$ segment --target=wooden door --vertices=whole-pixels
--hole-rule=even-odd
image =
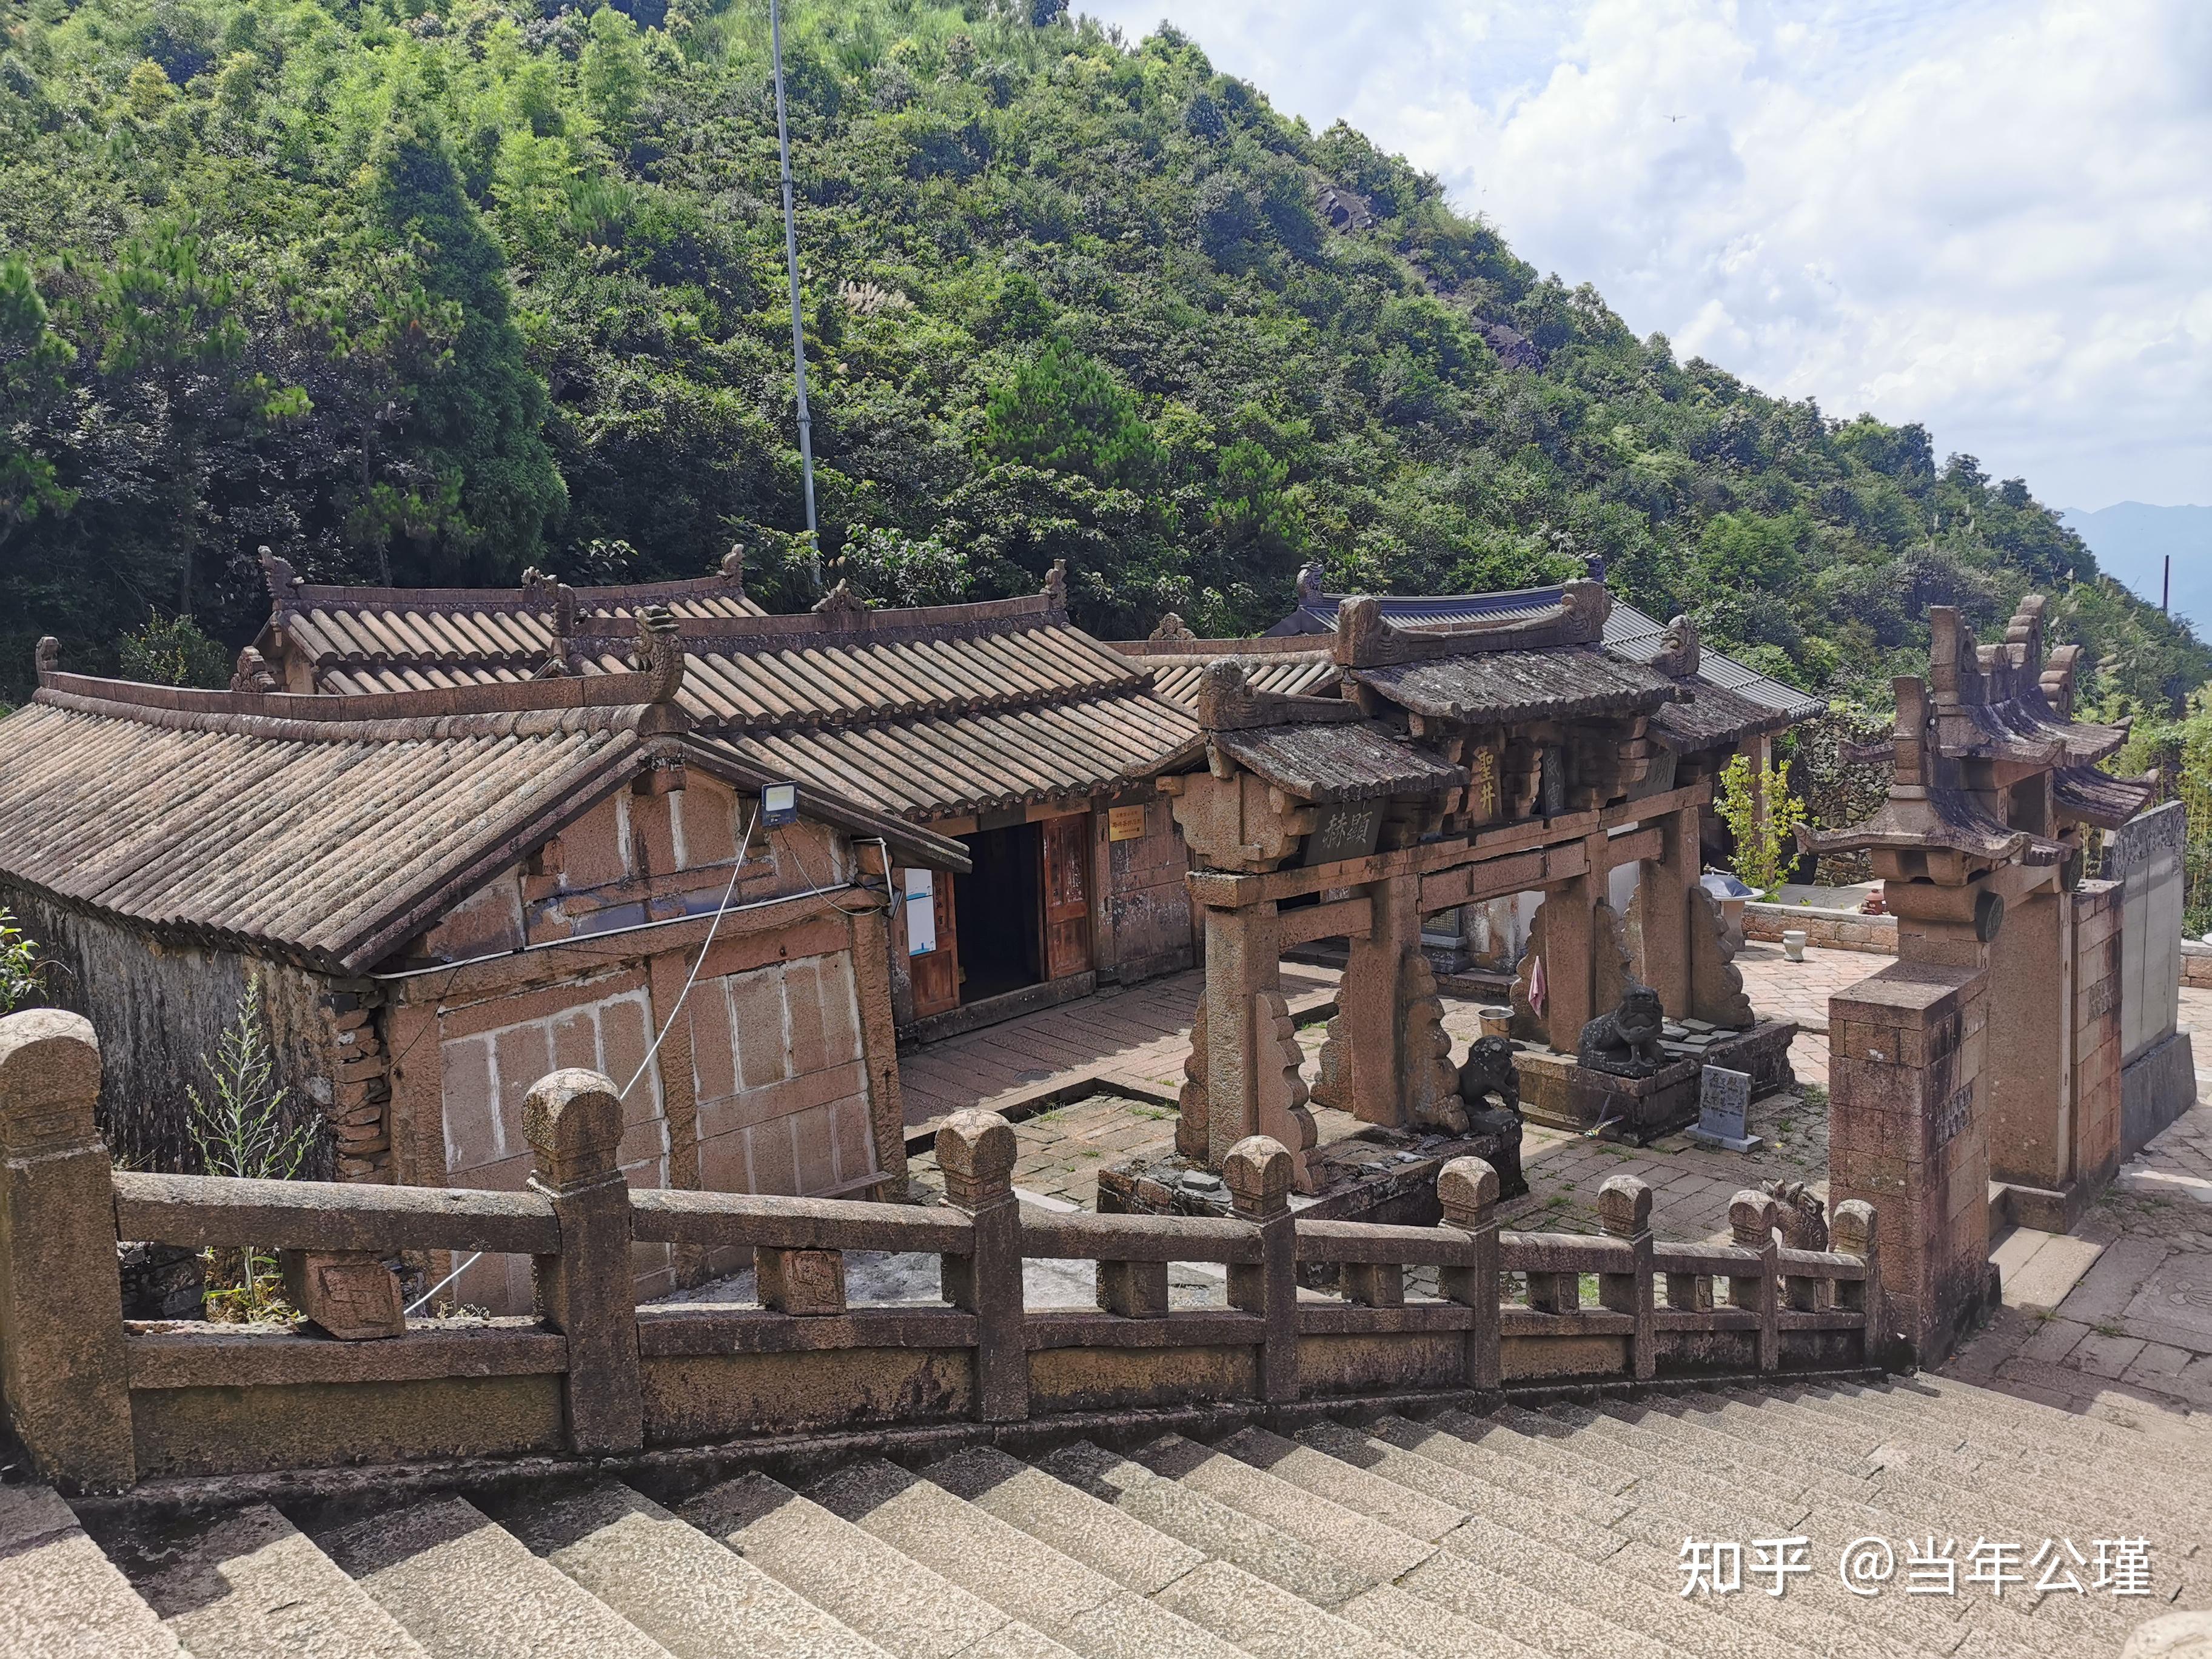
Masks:
[[[948,872],[935,872],[932,904],[936,934],[934,949],[921,955],[909,955],[908,963],[914,1000],[915,1014],[917,1018],[946,1012],[957,1006],[959,1000],[959,976],[956,910],[953,900],[954,875]]]
[[[1042,824],[1042,886],[1047,978],[1058,979],[1086,971],[1091,964],[1087,875],[1091,815],[1085,811],[1046,820]]]

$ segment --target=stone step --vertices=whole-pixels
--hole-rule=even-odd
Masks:
[[[315,1536],[318,1546],[415,1638],[433,1659],[670,1659],[667,1651],[465,1500],[447,1498],[366,1518]]]
[[[1999,1466],[1982,1467],[1929,1450],[1917,1460],[1910,1449],[1894,1443],[1909,1425],[1893,1422],[1874,1427],[1859,1421],[1836,1402],[1819,1397],[1798,1398],[1792,1395],[1764,1399],[1751,1409],[1771,1414],[1797,1443],[1826,1437],[1830,1446],[1855,1447],[1881,1434],[1874,1452],[1883,1464],[1875,1481],[1882,1496],[1874,1501],[1884,1510],[1917,1517],[1931,1528],[1977,1531],[1990,1539],[2025,1539],[2031,1549],[2044,1539],[2109,1535],[2103,1528],[2115,1525],[2132,1535],[2147,1535],[2139,1517],[2123,1519],[2102,1504],[2076,1504],[2073,1488],[2056,1479],[2039,1482],[2014,1477]],[[2161,1559],[2154,1537],[2153,1565],[2160,1600],[2194,1584],[2197,1575],[2182,1550]]]
[[[1963,1424],[1923,1409],[1922,1395],[1884,1388],[1833,1387],[1805,1395],[1913,1447],[1931,1446],[2015,1486],[2078,1494],[2087,1510],[2101,1513],[2118,1524],[2138,1528],[2154,1518],[2179,1544],[2185,1539],[2192,1554],[2207,1541],[2207,1508],[2187,1486],[2171,1484],[2172,1465],[2164,1448],[2153,1441],[2087,1456],[1981,1423]]]
[[[1165,1435],[1134,1450],[1133,1458],[1156,1473],[1203,1493],[1332,1555],[1376,1583],[1395,1580],[1434,1554],[1436,1546],[1398,1532],[1222,1452],[1177,1435]]]
[[[987,1652],[1029,1652],[1042,1659],[1066,1659],[1070,1650],[922,1565],[866,1531],[762,1474],[754,1473],[722,1483],[683,1505],[678,1515],[896,1659],[977,1659]]]
[[[977,1596],[1052,1636],[1086,1659],[1238,1659],[1237,1648],[928,1480],[879,1459],[866,1459],[837,1471],[809,1489],[814,1499]]]
[[[1456,1613],[1393,1584],[1381,1584],[1364,1591],[1338,1609],[1339,1616],[1394,1644],[1418,1659],[1550,1659],[1547,1656],[1507,1632]]]
[[[1342,1423],[1326,1419],[1299,1431],[1298,1440],[1337,1459],[1376,1474],[1464,1512],[1509,1517],[1516,1531],[1551,1544],[1589,1562],[1603,1561],[1626,1541],[1623,1536],[1581,1516],[1527,1500],[1522,1494],[1495,1485],[1461,1468],[1407,1449]]]
[[[1334,1557],[1219,1501],[1093,1443],[1078,1441],[1055,1449],[1036,1460],[1038,1470],[1108,1504],[1191,1549],[1198,1558],[1226,1560],[1322,1607],[1334,1608],[1366,1589],[1370,1580]]]
[[[607,1481],[547,1500],[533,1498],[501,1513],[503,1523],[527,1546],[679,1659],[885,1659],[884,1651],[700,1530],[626,1486]]]
[[[1556,1659],[1694,1659],[1692,1650],[1678,1649],[1576,1607],[1568,1606],[1522,1582],[1517,1574],[1500,1572],[1471,1558],[1440,1550],[1399,1581],[1399,1588],[1449,1612],[1501,1632]]]
[[[1911,1377],[1893,1379],[1889,1387],[1926,1397],[1930,1412],[1948,1413],[1969,1425],[2005,1420],[2015,1421],[2036,1437],[2058,1443],[2069,1442],[2105,1451],[2129,1452],[2146,1441],[2160,1445],[2179,1463],[2212,1480],[2212,1437],[2208,1437],[2202,1413],[2181,1416],[2111,1395],[2090,1413],[2078,1413],[1938,1373],[1919,1373]]]
[[[425,1659],[425,1651],[398,1621],[284,1516],[264,1503],[224,1515],[170,1547],[147,1547],[137,1588],[194,1659]]]
[[[1387,1413],[1366,1425],[1372,1435],[1395,1448],[1417,1453],[1473,1475],[1538,1508],[1547,1507],[1608,1529],[1626,1517],[1635,1506],[1614,1493],[1594,1492],[1475,1441],[1466,1440],[1437,1425]]]
[[[1153,1602],[1205,1628],[1255,1659],[1413,1659],[1407,1650],[1370,1630],[1341,1618],[1228,1563],[1208,1560],[1155,1594]]]
[[[1103,1498],[994,1448],[974,1446],[929,1464],[923,1472],[929,1480],[1140,1595],[1153,1595],[1206,1560],[1204,1553]]]
[[[1745,1516],[1727,1504],[1688,1493],[1663,1493],[1648,1485],[1638,1486],[1633,1476],[1603,1468],[1591,1475],[1591,1460],[1562,1453],[1551,1444],[1467,1413],[1448,1410],[1434,1414],[1429,1427],[1492,1462],[1493,1467],[1540,1475],[1559,1501],[1576,1504],[1586,1513],[1595,1513],[1602,1504],[1620,1506],[1609,1526],[1617,1534],[1662,1551],[1677,1551],[1686,1533],[1707,1537],[1735,1537],[1745,1529]],[[1449,1456],[1449,1449],[1430,1441],[1419,1448],[1425,1455]]]
[[[1836,1571],[1841,1550],[1850,1540],[1872,1534],[1899,1543],[1913,1534],[1911,1511],[1856,1502],[1814,1486],[1801,1501],[1799,1520],[1788,1532],[1763,1536],[1802,1535],[1811,1539],[1812,1572],[1792,1581],[1787,1599],[1935,1652],[1951,1652],[1977,1628],[1987,1633],[1982,1645],[1988,1652],[2033,1656],[2047,1638],[2026,1627],[2022,1613],[2002,1605],[1977,1606],[1965,1600],[1889,1595],[1881,1598],[1879,1620],[1866,1616],[1869,1601],[1845,1590]],[[1662,1424],[1650,1425],[1633,1438],[1655,1494],[1665,1492],[1673,1480],[1694,1475],[1700,1493],[1711,1494],[1717,1480],[1723,1504],[1731,1492],[1747,1511],[1762,1496],[1756,1465],[1739,1463],[1743,1485],[1717,1474],[1701,1444],[1682,1434],[1669,1435]],[[1748,1528],[1706,1535],[1749,1543]],[[1630,1408],[1610,1403],[1606,1415],[1620,1422],[1615,1413]],[[1577,1414],[1573,1407],[1554,1407],[1562,1419]]]
[[[0,1654],[27,1659],[178,1659],[182,1651],[176,1637],[81,1525],[67,1504],[50,1486],[27,1485],[0,1487]]]
[[[1466,1520],[1469,1512],[1301,1443],[1254,1426],[1215,1442],[1215,1449],[1401,1533],[1433,1543]]]

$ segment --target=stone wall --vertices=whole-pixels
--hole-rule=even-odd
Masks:
[[[1896,918],[1887,915],[1864,915],[1854,910],[1832,910],[1812,907],[1753,902],[1745,904],[1743,929],[1747,939],[1779,944],[1784,930],[1804,930],[1809,946],[1895,955],[1897,948]]]
[[[2182,862],[2186,826],[2185,806],[2176,800],[2153,809],[2106,837],[2102,873],[2120,882],[2124,892],[2121,951],[2121,1157],[2130,1157],[2188,1109],[2196,1100],[2195,1067],[2190,1035],[2178,1031],[2179,990],[2184,970],[2184,880]]]
[[[52,963],[45,982],[48,1004],[83,1014],[104,1033],[106,1063],[100,1109],[100,1127],[118,1157],[138,1168],[198,1170],[188,1132],[188,1085],[212,1100],[210,1076],[202,1060],[214,1057],[251,976],[259,977],[259,1008],[274,1050],[276,1079],[287,1092],[282,1117],[292,1124],[316,1121],[337,1101],[341,1054],[321,1006],[334,983],[286,962],[203,945],[158,939],[117,921],[47,900],[34,892],[0,882],[0,899]],[[326,1180],[335,1173],[336,1149],[327,1137],[319,1137],[301,1174]]]

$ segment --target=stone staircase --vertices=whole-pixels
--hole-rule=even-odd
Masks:
[[[750,1472],[663,1505],[620,1481],[415,1499],[332,1518],[260,1504],[163,1527],[97,1510],[99,1543],[48,1488],[0,1487],[0,1654],[6,1659],[1759,1659],[1814,1654],[1854,1659],[2040,1659],[2117,1654],[2135,1624],[2175,1608],[2212,1608],[2212,1437],[2191,1419],[2092,1420],[1939,1377],[1873,1386],[1813,1385],[1402,1417],[1351,1408],[1283,1434],[1249,1425],[1207,1441],[1170,1434],[1119,1449],[1074,1439],[1021,1458],[980,1443],[911,1468],[863,1457],[797,1488]],[[2034,1572],[1998,1600],[1964,1578],[1976,1542],[2069,1539],[2094,1559],[2094,1539],[2148,1538],[2150,1595],[2033,1595]],[[1683,1598],[1682,1540],[1739,1540],[1808,1536],[1811,1568],[1776,1600],[1748,1571],[1741,1594]],[[1960,1581],[1955,1596],[1904,1595],[1906,1540],[1955,1538]],[[1845,1542],[1871,1534],[1892,1542],[1898,1574],[1872,1599],[1846,1589],[1837,1566]]]

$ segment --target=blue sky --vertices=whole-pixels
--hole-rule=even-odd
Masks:
[[[1077,8],[1138,38],[1164,17],[1316,131],[1341,118],[1442,179],[1461,210],[1480,214],[1539,268],[1595,284],[1635,330],[1667,333],[1680,356],[1703,355],[1774,394],[1817,397],[1824,411],[1927,422],[1941,453],[1963,449],[2057,507],[2212,501],[2212,0],[1857,0],[1857,3],[1681,0],[1077,0]]]

